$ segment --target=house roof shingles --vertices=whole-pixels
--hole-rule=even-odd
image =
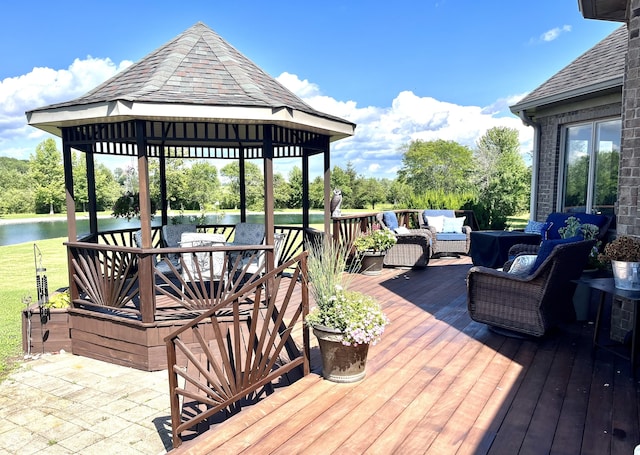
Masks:
[[[515,105],[511,106],[511,111],[515,113],[554,103],[565,101],[578,96],[582,96],[602,90],[621,87],[625,68],[625,58],[628,44],[627,25],[623,25],[572,62],[530,93]]]

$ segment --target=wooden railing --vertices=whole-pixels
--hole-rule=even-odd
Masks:
[[[309,333],[303,323],[308,311],[308,294],[306,274],[306,252],[301,254],[220,301],[203,314],[166,337],[171,401],[171,416],[174,448],[181,445],[183,432],[204,421],[220,414],[237,412],[241,400],[255,398],[269,392],[276,380],[297,370],[297,376],[307,375],[309,371]],[[293,338],[293,332],[302,329],[302,347]],[[284,278],[282,273],[286,268],[294,271],[290,278]],[[183,412],[188,406],[190,413]]]
[[[332,218],[333,227],[332,229],[334,242],[351,245],[358,236],[370,229],[373,225],[379,223],[376,217],[379,212],[368,212],[342,216]],[[400,225],[405,225],[408,227],[420,227],[419,218],[421,210],[402,209],[393,210],[396,214]]]
[[[223,247],[219,246],[188,248],[161,248],[161,228],[152,227],[152,249],[143,249],[135,246],[134,235],[136,228],[101,233],[83,238],[80,242],[67,242],[70,260],[70,280],[71,296],[74,306],[108,311],[113,315],[134,318],[146,323],[173,317],[184,317],[184,309],[199,310],[211,308],[241,286],[259,279],[267,270],[266,261],[260,270],[251,269],[250,264],[261,254],[272,258],[273,245],[264,245],[253,247]],[[184,253],[194,254],[206,263],[213,264],[214,258],[219,262],[221,253],[224,257],[225,280],[214,280],[194,271],[186,274],[181,272],[184,267],[184,258],[180,264],[171,265],[166,256],[172,254],[178,257]],[[276,226],[276,232],[285,234],[277,266],[286,263],[303,251],[305,234],[302,228],[290,226]],[[196,230],[203,232],[221,234],[227,241],[233,239],[235,225],[199,225]],[[176,305],[173,309],[166,305],[159,309],[156,300],[158,296],[165,296]],[[244,262],[234,261],[242,255]]]

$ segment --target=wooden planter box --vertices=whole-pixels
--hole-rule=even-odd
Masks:
[[[69,314],[67,309],[50,309],[50,318],[41,318],[40,309],[37,304],[33,304],[22,312],[22,345],[24,353],[36,354],[46,352],[56,352],[62,350],[71,352],[71,340],[70,333]]]

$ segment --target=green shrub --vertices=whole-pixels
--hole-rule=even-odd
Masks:
[[[471,193],[448,193],[438,190],[428,190],[420,194],[409,194],[399,208],[421,209],[443,209],[458,210],[462,208],[476,197]]]

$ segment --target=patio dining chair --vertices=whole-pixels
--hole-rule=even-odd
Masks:
[[[266,273],[266,250],[260,250],[257,254],[243,258],[240,262],[238,270],[243,270],[247,274],[253,275],[257,273],[261,275]],[[282,253],[282,249],[286,236],[284,233],[274,233],[274,261],[273,268],[277,267]]]
[[[157,272],[161,273],[166,276],[173,275],[173,271],[171,267],[167,262],[156,256],[154,256],[154,268]],[[137,248],[142,248],[142,231],[137,229],[133,234],[134,242]],[[180,272],[181,265],[180,267],[179,261],[175,260],[171,260],[171,262],[178,272]]]

